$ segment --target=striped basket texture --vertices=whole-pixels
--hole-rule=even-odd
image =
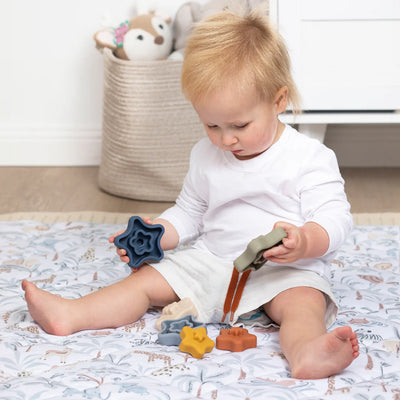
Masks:
[[[142,62],[117,59],[109,49],[105,49],[103,54],[104,62],[104,93],[102,139],[102,151],[98,182],[100,187],[105,191],[118,196],[141,200],[164,201],[174,201],[179,192],[188,167],[191,147],[204,135],[204,130],[193,108],[181,93],[180,77],[182,62],[170,60]]]

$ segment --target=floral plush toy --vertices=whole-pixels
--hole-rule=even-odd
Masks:
[[[94,38],[96,42],[97,48],[102,49],[106,47],[112,49],[116,57],[125,60],[141,60],[145,61],[165,59],[169,56],[172,50],[173,38],[171,23],[171,19],[160,15],[154,12],[141,14],[134,17],[130,20],[125,21],[115,28],[101,30],[95,33]]]

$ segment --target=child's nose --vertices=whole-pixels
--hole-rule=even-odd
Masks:
[[[238,141],[237,137],[234,135],[228,132],[224,132],[222,135],[222,141],[223,145],[228,146],[230,146],[237,143]]]

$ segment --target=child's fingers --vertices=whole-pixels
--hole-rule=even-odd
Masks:
[[[125,263],[129,263],[130,260],[128,256],[122,256],[121,255],[120,260]]]
[[[114,242],[115,237],[123,233],[124,232],[126,231],[124,230],[122,230],[114,234],[109,238],[109,242],[111,243],[115,243]]]
[[[283,228],[287,234],[288,236],[282,240],[284,246],[289,249],[293,249],[296,248],[298,241],[298,235],[299,227],[289,223],[280,221],[275,224],[274,228],[279,227]]]
[[[117,255],[120,256],[120,260],[125,263],[129,263],[129,258],[125,249],[122,249],[117,247],[116,250]],[[109,242],[112,243],[114,243],[116,237],[121,234],[125,232],[125,230],[122,230],[114,234],[109,238]]]
[[[273,262],[279,264],[285,264],[290,263],[294,261],[292,257],[286,256],[282,256],[280,257],[269,257],[268,260],[269,262]]]
[[[149,216],[145,216],[141,218],[143,219],[142,220],[146,223],[151,225],[152,223],[152,221],[150,217]]]
[[[127,255],[125,254],[127,254],[125,249],[117,248],[117,252],[116,250],[117,253],[120,257],[125,256]]]
[[[294,249],[296,247],[297,243],[297,239],[298,238],[289,236],[288,238],[285,238],[281,241],[283,242],[283,246],[288,249]]]
[[[268,261],[277,263],[281,264],[293,262],[297,260],[297,258],[296,251],[289,249],[282,245],[278,246],[265,252],[263,255]]]
[[[263,257],[267,259],[269,259],[272,257],[277,257],[285,255],[289,253],[289,251],[284,245],[280,245],[269,249],[263,253]]]

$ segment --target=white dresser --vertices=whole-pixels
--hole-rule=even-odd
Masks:
[[[294,77],[302,97],[303,114],[295,119],[290,114],[282,115],[281,119],[288,123],[298,122],[300,131],[323,140],[327,124],[400,123],[400,0],[270,0],[270,8],[271,18],[285,39],[292,59]]]

